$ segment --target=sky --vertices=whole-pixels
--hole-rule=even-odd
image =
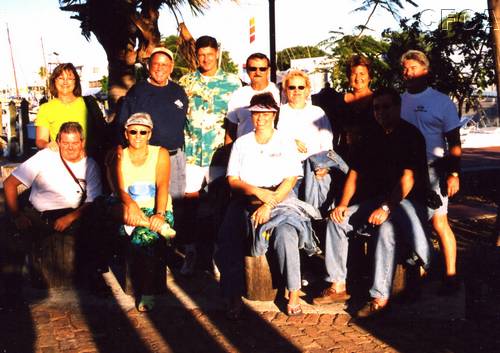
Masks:
[[[72,13],[59,10],[58,0],[0,0],[0,87],[14,87],[14,78],[7,33],[7,25],[9,30],[18,83],[21,88],[37,79],[39,69],[45,63],[72,62],[76,65],[105,68],[107,64],[105,52],[93,36],[89,42],[81,35],[80,22],[70,18]],[[237,3],[227,0],[218,0],[202,15],[194,17],[188,8],[183,9],[182,18],[193,36],[210,35],[218,39],[224,50],[228,50],[236,63],[241,64],[251,52],[259,52],[269,53],[268,0],[241,0]],[[369,12],[352,12],[360,4],[362,0],[276,0],[276,50],[298,45],[315,45],[331,36],[330,31],[340,31],[346,34],[356,33],[353,27],[366,21]],[[407,17],[424,10],[423,23],[431,27],[435,27],[443,14],[447,14],[453,11],[485,11],[487,1],[445,0],[413,0],[420,6],[417,8],[407,4],[400,14]],[[397,28],[397,21],[385,11],[379,8],[368,26],[374,30],[366,33],[379,36],[382,30],[388,27]],[[160,12],[159,26],[161,34],[165,36],[177,34],[177,25],[174,18],[166,8]],[[256,38],[255,43],[249,44],[249,21],[250,17],[255,17]]]

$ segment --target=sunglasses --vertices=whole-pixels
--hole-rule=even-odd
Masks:
[[[247,68],[247,71],[252,72],[257,72],[255,71],[264,72],[268,70],[268,67],[252,67],[252,66]]]
[[[135,135],[139,133],[139,134],[144,136],[144,135],[148,134],[149,131],[145,130],[138,131],[136,130],[128,130],[128,133],[131,135]]]
[[[291,90],[296,90],[296,89],[300,90],[304,90],[306,87],[301,85],[299,86],[290,85],[289,87],[288,85],[288,89]]]

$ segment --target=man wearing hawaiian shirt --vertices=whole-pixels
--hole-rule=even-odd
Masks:
[[[180,273],[187,275],[194,273],[196,250],[195,243],[196,231],[193,227],[196,223],[195,219],[199,203],[199,195],[201,190],[216,179],[225,175],[226,164],[224,159],[220,160],[213,155],[224,145],[225,132],[224,123],[227,113],[227,106],[233,92],[241,86],[241,82],[236,75],[225,72],[217,67],[220,52],[216,38],[208,36],[201,36],[196,42],[195,46],[199,67],[195,72],[187,74],[180,79],[179,84],[184,88],[189,100],[189,105],[185,133],[186,175],[186,195],[185,212],[190,215],[191,220],[182,227],[185,235],[186,251],[186,258]]]

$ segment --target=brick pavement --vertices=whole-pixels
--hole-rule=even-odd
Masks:
[[[192,279],[177,278],[176,271],[168,276],[169,292],[159,298],[155,310],[149,314],[138,313],[134,308],[133,298],[125,295],[111,273],[104,276],[112,287],[113,295],[105,299],[96,297],[84,291],[70,290],[58,290],[46,292],[25,287],[25,300],[10,307],[3,302],[0,312],[0,352],[16,353],[27,352],[41,353],[58,352],[70,353],[115,352],[307,352],[496,352],[500,341],[497,334],[500,324],[497,316],[475,324],[464,320],[464,291],[451,298],[435,297],[436,281],[425,282],[422,298],[417,302],[410,304],[394,304],[392,310],[384,318],[361,322],[351,322],[349,314],[339,305],[317,307],[305,304],[305,315],[298,317],[287,317],[275,306],[268,303],[246,302],[248,306],[243,320],[232,322],[225,319],[215,281],[206,274],[200,274]]]
[[[23,299],[0,301],[0,353],[39,353],[62,352],[67,353],[118,352],[241,352],[245,353],[284,352],[454,352],[500,352],[500,339],[498,335],[500,327],[498,291],[492,293],[490,288],[482,288],[483,294],[498,295],[492,302],[482,303],[479,322],[465,320],[465,291],[463,287],[458,295],[450,298],[440,298],[435,295],[437,283],[432,277],[424,283],[421,300],[408,304],[396,303],[386,316],[377,320],[354,322],[341,305],[315,307],[304,302],[305,315],[290,318],[283,314],[274,303],[246,302],[247,307],[243,321],[230,322],[225,319],[216,282],[206,274],[199,274],[190,280],[178,276],[175,268],[168,278],[169,291],[160,297],[153,312],[146,314],[136,312],[132,298],[124,294],[112,274],[104,275],[113,290],[113,296],[102,299],[83,291],[73,290],[41,291],[25,286]],[[459,249],[463,250],[474,239],[492,231],[492,222],[489,218],[460,223],[460,217],[477,217],[477,206],[470,205],[456,209],[453,224],[461,241]],[[306,301],[310,302],[310,288],[305,287]],[[361,303],[352,302],[352,310]]]

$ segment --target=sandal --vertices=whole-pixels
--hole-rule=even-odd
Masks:
[[[154,296],[152,295],[142,295],[140,300],[137,306],[137,310],[140,312],[148,312],[152,310],[154,306]]]
[[[290,316],[299,316],[303,314],[303,312],[300,304],[294,304],[296,305],[288,304],[287,305],[287,315]]]

